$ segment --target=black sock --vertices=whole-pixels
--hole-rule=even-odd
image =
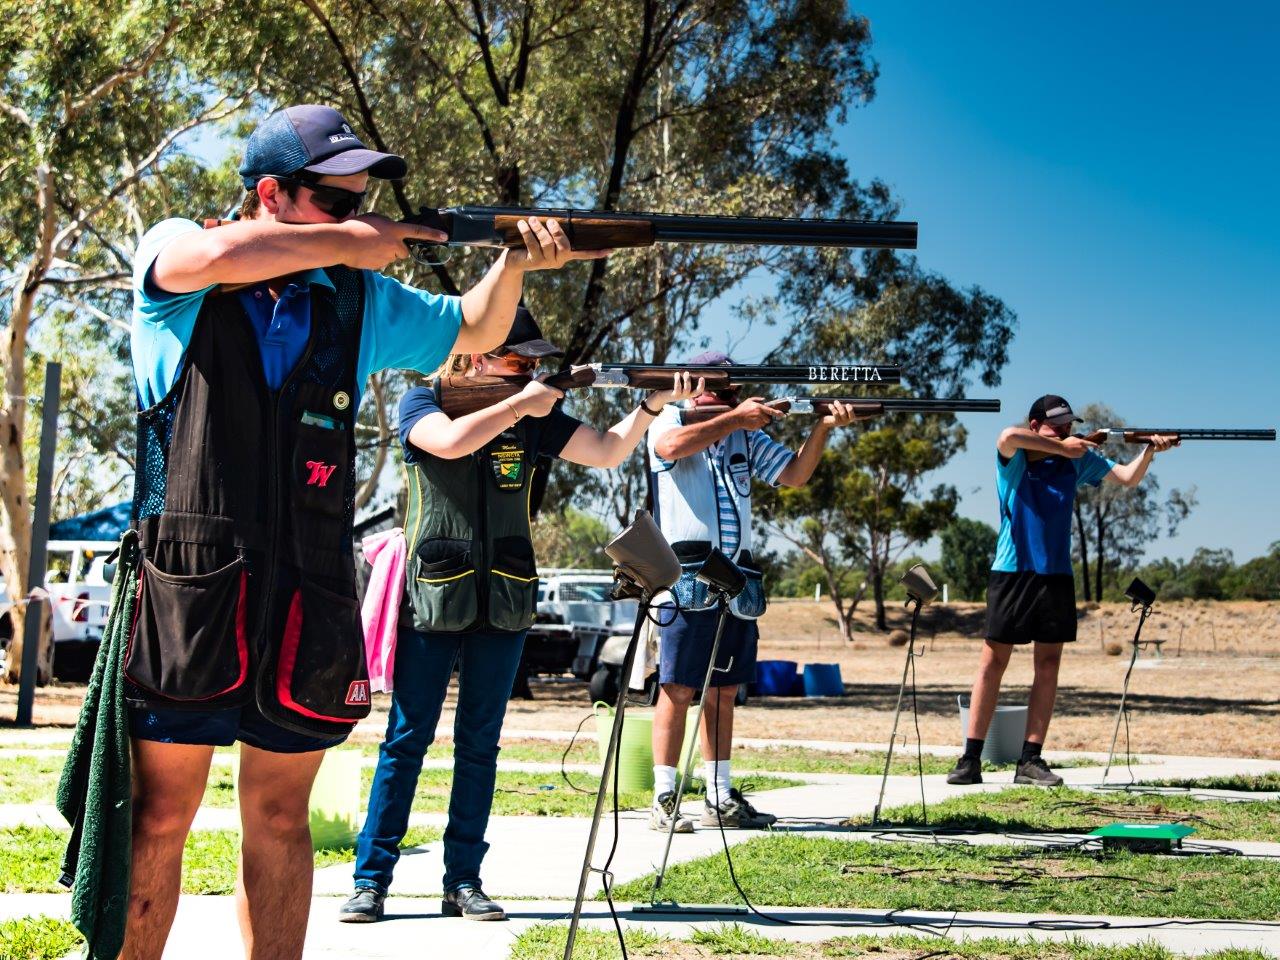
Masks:
[[[985,741],[984,739],[966,738],[963,757],[971,759],[980,760]]]
[[[1027,740],[1023,745],[1020,762],[1026,762],[1040,757],[1043,745],[1041,743],[1037,743]]]

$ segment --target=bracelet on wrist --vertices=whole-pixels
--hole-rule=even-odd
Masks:
[[[648,406],[648,400],[651,399],[647,397],[640,400],[639,408],[652,417],[659,417],[661,410],[654,410]]]
[[[513,416],[513,424],[518,423],[522,415],[513,401],[508,399],[503,401],[504,405],[510,410]]]

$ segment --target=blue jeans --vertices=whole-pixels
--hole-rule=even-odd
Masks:
[[[459,664],[459,685],[454,730],[454,766],[447,827],[444,836],[444,891],[480,885],[480,866],[489,846],[484,840],[494,792],[501,729],[521,655],[525,632],[427,633],[400,628],[395,656],[393,701],[373,783],[366,821],[356,843],[355,887],[387,892],[405,833],[425,753],[432,742],[455,663]]]

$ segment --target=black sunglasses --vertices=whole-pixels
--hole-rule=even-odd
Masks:
[[[313,204],[323,212],[339,220],[359,211],[367,192],[356,192],[333,186],[320,184],[312,180],[296,175],[269,175],[279,183],[305,187],[311,191]]]

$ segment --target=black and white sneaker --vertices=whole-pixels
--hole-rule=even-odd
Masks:
[[[694,826],[690,819],[680,814],[676,809],[676,791],[667,791],[657,797],[650,810],[650,828],[656,831],[665,832],[670,831],[672,817],[676,817],[674,833],[694,833]]]
[[[722,826],[726,829],[761,829],[773,825],[778,820],[775,815],[760,812],[754,808],[737,788],[730,788],[729,797],[716,806],[709,801],[705,802],[701,822],[701,826],[714,827]]]
[[[357,888],[353,894],[340,909],[339,918],[340,922],[355,923],[371,923],[383,919],[384,905],[386,895],[372,888]]]
[[[1053,787],[1061,786],[1064,782],[1062,777],[1053,773],[1042,757],[1038,756],[1031,759],[1019,761],[1015,773],[1014,783]]]
[[[946,783],[954,785],[964,785],[981,784],[983,780],[981,772],[981,758],[962,756],[946,777]]]

